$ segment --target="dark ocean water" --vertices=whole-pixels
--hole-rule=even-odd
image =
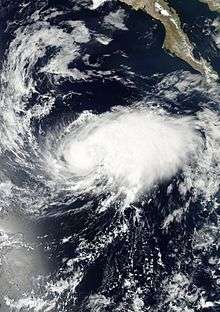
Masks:
[[[215,260],[218,256],[217,241],[219,237],[216,231],[212,233],[218,226],[219,209],[216,204],[219,200],[219,195],[213,194],[207,201],[203,193],[195,196],[196,182],[184,194],[180,193],[180,184],[185,181],[185,173],[180,169],[175,176],[160,184],[151,192],[125,208],[122,216],[119,212],[121,199],[114,200],[103,213],[98,213],[99,205],[108,197],[109,193],[95,195],[91,192],[79,195],[62,187],[52,186],[52,182],[45,183],[42,167],[34,167],[38,162],[30,144],[28,135],[22,138],[23,127],[17,135],[22,139],[26,165],[22,165],[16,158],[22,158],[20,151],[16,154],[13,148],[2,146],[2,173],[14,183],[16,191],[10,199],[13,207],[17,208],[1,210],[3,221],[8,216],[19,220],[19,229],[34,247],[44,266],[31,294],[30,287],[24,291],[15,287],[4,292],[13,302],[22,298],[35,298],[35,305],[12,305],[10,309],[1,296],[3,311],[41,311],[70,312],[159,311],[192,311],[213,312],[219,310],[218,269]],[[34,90],[19,97],[24,103],[24,108],[13,107],[20,119],[35,108],[36,102],[43,106],[45,99],[54,98],[54,103],[47,114],[41,115],[36,114],[31,117],[29,126],[33,136],[41,150],[40,157],[47,149],[47,138],[51,135],[55,149],[60,137],[55,137],[63,126],[77,119],[80,113],[89,110],[98,115],[108,112],[115,106],[130,107],[135,103],[146,103],[146,107],[162,108],[169,114],[176,116],[189,116],[194,117],[208,107],[218,116],[219,112],[219,101],[218,86],[207,86],[189,65],[164,51],[162,47],[164,36],[164,30],[160,23],[140,11],[136,12],[117,2],[108,2],[94,11],[89,8],[85,1],[48,1],[32,1],[19,13],[21,1],[1,1],[0,42],[1,64],[6,64],[10,49],[9,45],[16,38],[15,31],[20,27],[27,27],[35,22],[30,20],[31,14],[40,8],[42,13],[49,9],[57,11],[63,10],[63,14],[50,19],[51,30],[65,21],[83,21],[91,34],[101,33],[113,40],[107,46],[99,42],[93,37],[89,42],[81,43],[79,49],[79,56],[72,60],[67,68],[89,73],[90,77],[78,80],[40,71],[55,56],[56,48],[51,43],[33,64],[30,71],[27,66],[32,62],[31,53],[23,68],[18,66],[21,59],[17,58],[18,70],[22,69],[27,85],[30,78],[34,81]],[[220,57],[211,35],[213,30],[211,22],[218,16],[214,13],[209,13],[206,6],[195,1],[176,1],[169,1],[180,14],[185,30],[197,47],[195,51],[210,60],[216,71],[220,74]],[[111,12],[119,10],[123,10],[124,20],[127,30],[119,29],[113,25],[103,25],[103,19]],[[59,292],[53,291],[48,285],[55,285],[58,281],[63,285],[65,281],[71,285]],[[166,228],[164,224],[177,209],[182,207],[181,216],[176,215]],[[73,292],[73,277],[82,271],[83,276]],[[206,171],[213,171],[213,180],[218,179],[217,162]],[[208,138],[209,132],[205,128],[199,130],[204,138]],[[197,247],[200,235],[204,235],[204,246]],[[41,310],[37,310],[39,298],[46,302]],[[7,91],[7,83],[2,78],[2,93]],[[12,97],[17,88],[12,88],[5,97]],[[130,230],[125,234],[120,228],[125,224]],[[39,211],[32,213],[32,207],[40,207]],[[26,189],[27,193],[19,195],[19,190]],[[27,45],[27,50],[31,47],[31,35]],[[141,213],[140,221],[136,214],[140,209]],[[110,237],[114,237],[109,244],[105,245]],[[206,243],[206,235],[212,238]],[[203,30],[207,31],[207,35],[202,35]]]

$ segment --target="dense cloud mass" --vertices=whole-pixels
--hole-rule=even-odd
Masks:
[[[220,121],[219,111],[220,95],[219,81],[208,81],[180,59],[170,55],[163,49],[164,30],[160,23],[141,11],[136,12],[126,5],[116,1],[75,1],[49,0],[25,1],[0,1],[1,27],[0,142],[0,311],[55,312],[216,312],[219,308],[219,261],[217,243],[219,236]],[[219,21],[215,13],[209,13],[208,8],[198,2],[197,13],[206,17],[206,23],[190,17],[194,12],[189,4],[189,20],[181,7],[186,30],[194,27],[193,40],[198,44],[203,26],[207,41],[201,52],[207,55],[215,70],[219,72]]]

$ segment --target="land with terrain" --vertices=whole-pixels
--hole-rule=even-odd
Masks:
[[[164,25],[165,31],[164,48],[174,55],[186,62],[196,70],[206,77],[208,80],[211,79],[217,80],[218,76],[207,61],[201,57],[199,59],[195,57],[193,52],[194,48],[187,35],[183,30],[180,19],[177,13],[173,8],[169,6],[167,0],[119,0],[122,2],[133,7],[133,9],[138,10],[143,10],[154,18],[158,20]],[[219,0],[199,0],[208,4],[210,8],[215,9],[220,9],[220,3],[216,5],[215,1],[219,2]]]

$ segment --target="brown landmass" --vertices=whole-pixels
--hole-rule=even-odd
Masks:
[[[198,59],[194,57],[193,50],[193,46],[190,41],[188,37],[184,32],[181,27],[181,23],[178,15],[174,9],[169,6],[166,0],[119,0],[122,2],[127,4],[131,6],[137,10],[141,9],[154,18],[158,20],[162,23],[165,28],[165,33],[164,48],[166,49],[179,58],[183,60],[193,67],[197,71],[204,75],[208,80],[213,79],[215,80],[218,79],[218,75],[214,71],[208,62],[202,58]],[[210,1],[208,0],[201,0],[204,1]]]
[[[201,2],[205,3],[209,6],[210,10],[219,12],[220,14],[220,0],[198,0]]]

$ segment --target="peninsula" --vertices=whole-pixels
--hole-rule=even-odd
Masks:
[[[166,0],[119,0],[122,2],[127,4],[131,6],[136,10],[142,10],[156,19],[160,21],[163,25],[165,29],[165,38],[163,47],[171,53],[189,64],[193,68],[200,73],[205,76],[208,80],[212,79],[217,80],[218,76],[207,61],[201,57],[198,59],[194,56],[193,51],[193,46],[190,41],[188,37],[184,32],[181,26],[181,22],[179,17],[177,13],[174,9],[169,6]],[[211,3],[215,0],[199,0],[204,1]]]

